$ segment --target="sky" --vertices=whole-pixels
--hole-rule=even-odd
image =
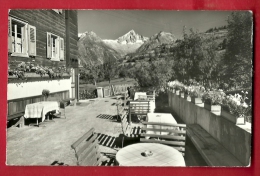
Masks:
[[[161,31],[170,32],[174,34],[178,38],[182,38],[182,34],[183,26],[187,26],[187,29],[194,28],[200,32],[204,32],[208,29],[212,27],[219,27],[227,24],[227,19],[231,12],[232,11],[189,11],[149,10],[78,10],[78,32],[82,33],[86,31],[92,31],[96,33],[100,38],[105,39],[116,39],[121,36],[125,34],[129,31],[133,29],[137,33],[146,37],[150,37],[155,34]]]

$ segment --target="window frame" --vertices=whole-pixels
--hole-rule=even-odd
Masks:
[[[29,56],[29,43],[28,34],[28,30],[27,30],[29,25],[28,22],[25,22],[17,18],[10,16],[9,16],[11,25],[10,28],[12,28],[13,21],[14,21],[23,25],[24,25],[24,33],[22,37],[21,38],[21,43],[23,39],[24,41],[24,45],[22,45],[22,50],[26,50],[25,51],[19,52],[18,53],[14,47],[13,49],[13,38],[12,34],[11,35],[11,40],[12,44],[11,42],[12,47],[11,52],[11,56],[30,57]],[[17,30],[16,30],[14,35],[15,35],[14,37],[17,38]],[[17,44],[17,40],[14,39],[15,43],[14,42],[15,47]],[[14,33],[13,32],[11,29],[12,33]]]
[[[65,48],[64,43],[64,38],[61,37],[53,33],[49,32],[47,32],[47,58],[51,60],[52,61],[64,61],[64,52]],[[55,55],[53,54],[54,52],[55,54]],[[54,47],[52,46],[55,45]],[[54,39],[56,40],[53,40]],[[48,41],[49,40],[51,41]]]
[[[51,42],[50,40],[51,44],[51,52],[50,50],[51,54],[51,60],[54,61],[60,61],[60,57],[59,54],[60,56],[59,47],[60,49],[59,45],[60,41],[60,37],[59,36],[52,33],[48,33],[51,35]],[[53,51],[55,51],[55,56],[53,55]],[[55,45],[53,50],[53,44]],[[55,39],[54,41],[52,40]]]

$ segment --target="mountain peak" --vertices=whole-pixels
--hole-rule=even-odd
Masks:
[[[147,42],[143,44],[140,48],[138,48],[137,52],[143,52],[154,49],[155,48],[158,46],[162,45],[163,44],[170,44],[175,43],[176,39],[177,40],[175,36],[172,33],[168,32],[161,31],[155,34],[147,40]]]
[[[129,33],[132,34],[136,34],[134,30],[132,30],[134,29],[130,30],[127,34]]]
[[[142,43],[148,39],[148,38],[138,34],[132,29],[133,30],[131,30],[127,33],[117,39],[117,42],[121,44],[127,44],[138,43]]]

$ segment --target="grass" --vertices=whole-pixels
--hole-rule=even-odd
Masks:
[[[110,85],[114,85],[129,84],[133,85],[137,82],[134,79],[130,78],[125,78],[127,79],[121,78],[117,78],[119,79],[114,79],[110,81]],[[92,91],[96,89],[95,85],[93,84],[81,84],[79,85],[80,93],[83,89],[84,90]],[[104,81],[97,83],[97,87],[102,87],[109,86],[109,81]]]

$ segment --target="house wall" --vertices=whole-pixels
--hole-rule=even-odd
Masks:
[[[78,24],[77,11],[75,10],[70,10],[66,11],[67,15],[65,13],[65,18],[67,18],[67,20],[66,25],[68,30],[67,31],[67,36],[69,36],[69,40],[67,43],[68,46],[70,46],[66,49],[70,51],[66,53],[67,55],[67,66],[70,66],[74,64],[70,62],[77,60],[78,56],[78,49],[77,45],[78,37]]]
[[[230,121],[205,109],[188,101],[172,92],[168,90],[168,95],[169,105],[176,114],[187,124],[197,124],[201,126],[205,130],[216,140],[221,144],[241,162],[245,165],[248,165],[249,159],[251,155],[251,133],[237,126],[237,125]]]

